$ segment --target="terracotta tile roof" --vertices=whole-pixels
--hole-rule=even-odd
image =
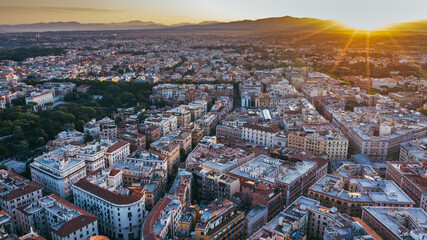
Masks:
[[[362,219],[355,217],[352,218],[363,227],[366,231],[367,232],[376,240],[383,240],[383,238],[382,238],[372,229],[364,222],[363,221]]]
[[[8,213],[3,210],[1,210],[0,213],[0,215],[8,215],[10,218],[10,215]]]
[[[18,182],[26,182],[24,183],[26,184],[19,188],[12,190],[8,193],[4,195],[0,196],[0,198],[4,201],[9,201],[14,199],[31,193],[40,190],[44,188],[40,186],[17,174],[12,171],[8,170],[7,173],[10,178]]]
[[[66,222],[57,230],[56,230],[49,226],[49,230],[53,232],[55,234],[63,238],[76,231],[98,220],[98,217],[94,216],[95,215],[90,216],[86,216],[82,215],[71,220]]]
[[[279,132],[279,129],[275,129],[267,126],[256,125],[258,124],[245,123],[243,126],[244,128],[248,128],[257,130],[267,132],[275,133]]]
[[[48,229],[57,235],[63,238],[76,231],[98,220],[98,217],[80,208],[61,198],[53,194],[49,195],[49,196],[53,198],[58,202],[63,205],[71,209],[78,211],[81,215],[71,220],[64,223],[60,228],[56,230],[51,227]]]
[[[99,236],[93,236],[86,239],[87,240],[109,240],[109,238],[105,236],[101,235],[97,235]]]
[[[24,205],[23,205],[17,208],[17,210],[21,212],[23,214],[27,215],[27,216],[31,215],[31,214],[23,210],[28,207],[31,203],[29,203]]]
[[[166,197],[160,200],[151,211],[144,223],[143,230],[143,234],[146,240],[151,239],[157,239],[156,235],[153,232],[153,228],[154,224],[156,221],[160,216],[162,212],[172,199]]]
[[[119,140],[119,142],[115,144],[108,148],[107,152],[110,153],[115,151],[128,144],[127,142]]]
[[[103,188],[89,182],[85,179],[82,179],[77,182],[73,185],[80,188],[112,203],[121,205],[130,204],[134,203],[138,201],[144,196],[145,192],[143,188],[139,187],[128,187],[131,191],[130,195],[127,196],[116,193]]]
[[[178,148],[181,146],[177,143],[172,143],[168,144],[161,149],[163,150],[171,153],[172,152],[176,150],[176,148]]]
[[[44,237],[40,236],[32,236],[34,237],[30,237],[22,238],[22,237],[19,239],[26,240],[46,240]]]
[[[116,176],[119,172],[120,174],[121,170],[115,169],[111,169],[109,176]]]
[[[145,240],[157,240],[157,237],[155,233],[153,232],[145,236],[144,237]]]

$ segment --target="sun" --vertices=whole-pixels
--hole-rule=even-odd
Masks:
[[[357,30],[376,30],[380,29],[390,23],[384,21],[380,21],[383,19],[368,18],[365,16],[361,16],[357,18],[352,18],[342,19],[341,21],[353,28]]]

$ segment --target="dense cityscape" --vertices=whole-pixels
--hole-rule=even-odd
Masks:
[[[427,53],[425,32],[347,31],[261,31],[181,28],[177,29],[71,31],[0,32],[0,240],[49,239],[127,240],[186,239],[209,240],[225,239],[298,240],[320,239],[327,240],[427,240]]]

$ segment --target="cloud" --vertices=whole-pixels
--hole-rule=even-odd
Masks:
[[[36,7],[24,6],[23,7],[19,6],[2,6],[4,7],[0,7],[0,12],[13,12],[17,13],[22,12],[35,12],[33,11],[40,12],[40,11],[47,12],[59,12],[78,13],[118,13],[125,12],[125,10],[106,9],[100,8],[90,8],[74,7],[70,7],[40,6]]]

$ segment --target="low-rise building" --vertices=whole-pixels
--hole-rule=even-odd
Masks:
[[[26,104],[33,102],[37,103],[38,106],[43,106],[48,103],[54,103],[54,98],[52,90],[47,92],[35,92],[31,94],[31,96],[25,98]]]
[[[48,150],[53,150],[57,148],[72,144],[73,145],[82,145],[84,142],[84,134],[75,130],[67,130],[62,132],[61,132],[57,135],[55,139],[51,141],[51,144],[48,143],[47,146]]]

